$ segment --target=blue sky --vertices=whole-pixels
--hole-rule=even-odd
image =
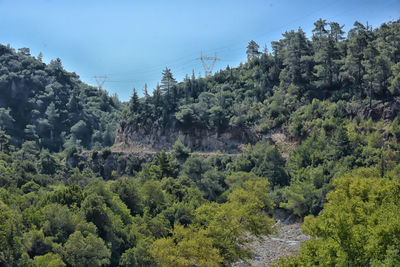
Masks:
[[[94,75],[105,75],[109,77],[104,86],[111,94],[117,93],[121,100],[128,101],[134,86],[141,94],[143,86],[147,82],[151,91],[160,79],[162,70],[167,66],[171,69],[178,81],[182,80],[186,73],[191,74],[192,70],[204,76],[204,71],[198,58],[200,54],[212,56],[215,52],[220,59],[217,63],[213,71],[229,66],[235,66],[246,60],[246,45],[252,38],[262,46],[275,40],[279,40],[283,32],[300,27],[310,35],[315,21],[321,17],[330,21],[335,21],[345,25],[346,31],[352,26],[355,20],[377,27],[384,22],[398,19],[400,15],[400,0],[328,0],[324,1],[234,0],[180,0],[148,1],[64,0],[0,0],[0,44],[11,44],[13,48],[30,47],[32,55],[37,56],[41,51],[46,62],[59,57],[62,61],[64,68],[77,73],[83,81],[95,85]]]

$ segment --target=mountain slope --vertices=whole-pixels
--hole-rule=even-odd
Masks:
[[[58,151],[67,146],[74,144],[89,148],[113,144],[115,130],[122,106],[117,98],[108,96],[107,91],[99,90],[80,81],[78,75],[65,71],[62,66],[60,59],[53,60],[48,64],[42,63],[40,54],[37,58],[31,56],[28,48],[23,48],[16,51],[8,46],[0,45],[0,127],[12,137],[12,143],[17,146],[28,140],[33,140],[42,148],[46,148],[52,151]]]
[[[285,33],[283,39],[272,44],[274,50],[272,54],[258,52],[258,44],[250,41],[247,52],[249,61],[236,68],[228,68],[208,78],[187,78],[181,84],[175,81],[169,68],[164,71],[161,86],[141,99],[135,90],[129,104],[122,112],[115,147],[97,150],[100,145],[111,143],[105,136],[122,107],[105,93],[80,82],[77,76],[62,70],[59,59],[47,65],[30,56],[26,48],[17,53],[8,47],[1,47],[1,125],[11,135],[15,148],[10,147],[10,136],[0,131],[0,266],[89,266],[226,266],[255,257],[251,249],[256,238],[273,235],[277,225],[272,216],[304,219],[303,230],[310,236],[297,255],[276,263],[282,266],[369,266],[382,265],[399,266],[400,220],[400,131],[399,119],[400,51],[400,22],[390,22],[374,30],[357,22],[345,40],[340,25],[319,20],[315,24],[312,40],[308,40],[302,30]],[[277,248],[284,243],[286,248],[308,238],[294,239],[298,226],[287,229],[289,235],[271,237],[269,244]],[[51,153],[45,149],[59,150],[62,145],[70,147],[59,153]],[[266,256],[269,264],[275,251],[271,250]],[[94,149],[81,151],[82,145]],[[162,146],[173,149],[157,151]]]
[[[308,39],[302,30],[286,32],[281,40],[272,43],[272,53],[258,51],[258,45],[252,40],[247,47],[248,62],[236,68],[228,67],[207,78],[186,77],[183,82],[177,84],[168,68],[164,70],[161,85],[156,88],[151,96],[145,92],[145,96],[141,99],[134,93],[119,125],[116,142],[121,147],[128,147],[132,150],[139,147],[156,150],[162,147],[171,148],[175,140],[179,138],[184,144],[194,150],[220,150],[224,151],[237,150],[240,144],[253,143],[261,139],[262,135],[276,131],[285,132],[290,138],[303,139],[309,134],[313,126],[305,123],[308,119],[313,119],[323,115],[312,112],[318,100],[330,108],[328,116],[380,120],[392,121],[400,111],[400,21],[385,23],[375,30],[356,21],[346,38],[339,23],[320,20],[315,23],[312,39]]]

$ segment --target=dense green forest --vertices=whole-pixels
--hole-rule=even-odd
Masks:
[[[400,124],[400,21],[387,22],[375,29],[357,22],[345,37],[341,24],[320,19],[316,22],[310,40],[301,29],[284,33],[282,39],[272,43],[272,52],[260,51],[257,43],[250,41],[247,48],[248,61],[235,68],[230,67],[206,78],[187,77],[179,84],[167,67],[162,74],[161,82],[149,96],[146,87],[142,99],[135,90],[126,107],[116,98],[80,82],[78,76],[64,71],[58,59],[47,65],[29,55],[27,48],[17,52],[6,46],[0,46],[0,120],[0,265],[7,266],[226,266],[238,260],[252,258],[250,244],[254,238],[273,233],[276,225],[271,216],[275,208],[282,208],[304,220],[303,230],[313,238],[304,243],[299,254],[276,262],[279,266],[398,266],[400,262]],[[144,163],[136,154],[122,155],[114,153],[107,146],[112,145],[118,119],[120,127],[139,129],[185,129],[206,128],[218,134],[235,129],[249,129],[260,133],[261,141],[247,145],[243,152],[234,156],[217,152],[206,157],[193,151],[178,139],[172,147],[159,151]],[[268,137],[278,131],[296,145],[286,154],[285,143],[273,143]],[[93,148],[84,155],[80,150]]]
[[[53,152],[58,152],[71,145],[77,145],[87,148],[99,148],[113,144],[115,131],[122,109],[122,105],[117,97],[109,97],[107,92],[87,85],[80,81],[78,75],[65,71],[59,58],[52,60],[48,65],[42,62],[43,55],[39,54],[36,58],[30,55],[30,48],[20,48],[17,52],[9,46],[0,45],[0,123],[2,130],[11,136],[11,144],[18,147],[25,141],[35,141],[41,149],[45,148]]]
[[[306,33],[300,29],[284,33],[282,39],[271,44],[273,52],[259,51],[259,45],[252,40],[247,47],[248,62],[236,68],[227,67],[211,77],[196,79],[193,72],[192,77],[187,76],[182,83],[177,83],[170,69],[166,68],[163,72],[161,83],[153,92],[152,97],[144,89],[144,97],[140,102],[136,91],[134,91],[129,107],[125,112],[122,123],[130,123],[140,128],[152,128],[148,126],[163,128],[173,127],[184,129],[206,128],[218,132],[226,131],[231,127],[257,127],[261,133],[267,133],[274,128],[285,127],[293,137],[303,137],[313,127],[302,122],[306,106],[312,104],[313,100],[327,101],[338,104],[337,109],[341,112],[334,117],[356,117],[378,119],[383,116],[373,107],[393,103],[397,104],[384,119],[394,119],[395,112],[399,111],[398,100],[400,93],[399,75],[400,75],[399,21],[384,24],[379,28],[375,29],[356,22],[345,39],[341,24],[333,22],[329,23],[322,19],[316,22],[311,41],[306,37]],[[316,118],[323,114],[310,114],[308,119]]]

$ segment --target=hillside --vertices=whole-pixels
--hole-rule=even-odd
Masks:
[[[9,46],[0,45],[0,128],[12,137],[10,142],[19,148],[24,141],[34,141],[42,148],[57,152],[71,145],[77,145],[87,148],[109,146],[113,144],[116,126],[122,109],[122,105],[117,97],[110,97],[105,90],[99,90],[80,81],[79,76],[74,73],[67,72],[63,67],[60,59],[53,60],[48,64],[42,63],[42,54],[35,58],[31,56],[29,48],[20,48],[17,52]]]
[[[262,139],[262,136],[272,132],[282,132],[294,139],[300,140],[309,135],[314,125],[306,122],[318,118],[322,119],[330,117],[351,118],[392,121],[400,111],[399,63],[400,58],[399,37],[399,21],[383,24],[380,28],[374,29],[356,22],[346,38],[339,23],[320,20],[315,23],[311,41],[301,29],[284,33],[282,39],[272,43],[273,52],[264,51],[260,53],[258,44],[253,41],[249,42],[247,49],[248,62],[236,68],[228,67],[207,78],[186,77],[183,82],[177,83],[168,67],[164,70],[161,85],[156,87],[151,97],[146,91],[142,100],[134,93],[117,131],[116,144],[133,150],[137,147],[158,150],[165,146],[168,150],[178,138],[192,150],[221,151],[237,151],[240,144],[254,143]],[[321,108],[330,106],[329,110],[317,110],[321,102]]]
[[[125,104],[105,92],[82,83],[77,75],[63,70],[60,59],[45,64],[30,55],[26,48],[15,51],[9,47],[0,46],[0,245],[0,266],[229,266],[246,262],[263,265],[286,255],[274,263],[279,266],[399,266],[400,217],[400,20],[386,23],[375,29],[357,22],[345,37],[341,24],[321,20],[315,21],[311,39],[301,30],[286,32],[281,40],[272,43],[273,52],[260,51],[257,43],[250,41],[247,47],[247,62],[236,67],[229,67],[205,78],[191,76],[178,84],[168,67],[163,71],[161,83],[149,96],[146,87],[142,99],[134,88],[130,102]]]

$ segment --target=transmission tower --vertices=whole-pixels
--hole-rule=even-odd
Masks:
[[[103,85],[104,85],[104,84],[108,77],[105,75],[103,76],[93,76],[94,80],[95,79],[98,86],[98,89],[101,90]]]
[[[216,53],[215,52],[214,57],[211,57],[203,56],[201,51],[201,53],[200,58],[196,58],[200,60],[201,60],[203,66],[205,70],[205,77],[211,76],[213,67],[214,67],[216,61],[221,59],[216,57]],[[208,66],[206,62],[207,61],[212,61],[210,65]]]

